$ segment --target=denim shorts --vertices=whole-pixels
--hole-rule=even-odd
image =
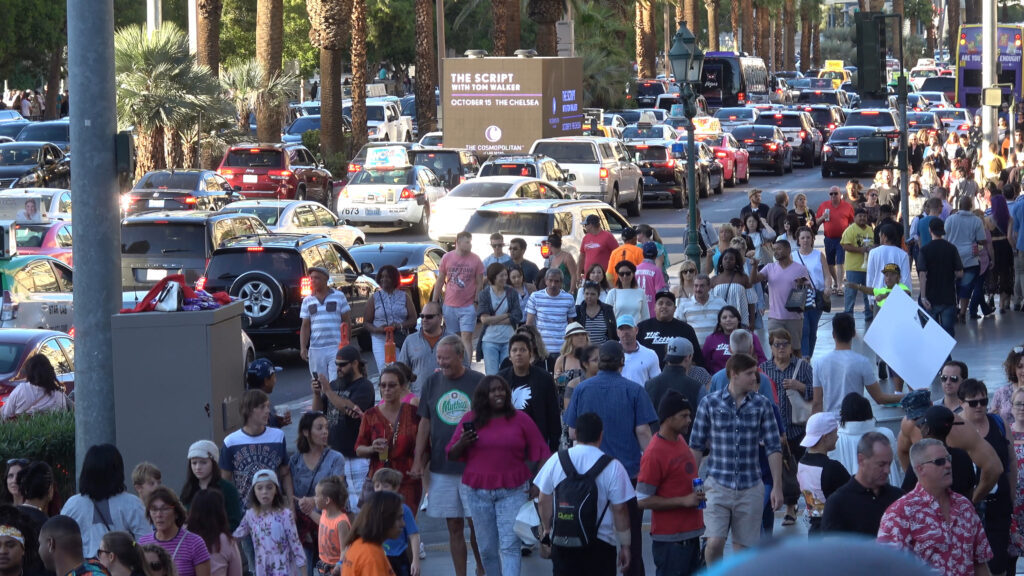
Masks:
[[[474,331],[477,319],[475,305],[471,305],[461,307],[443,306],[443,314],[445,322],[449,329],[455,332],[466,332],[471,333]]]

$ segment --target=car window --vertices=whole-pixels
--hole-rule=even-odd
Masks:
[[[228,154],[224,162],[224,166],[243,167],[256,167],[279,168],[283,166],[283,155],[281,150],[272,149],[246,148],[232,149]]]
[[[332,275],[342,274],[341,263],[337,254],[330,245],[322,245],[318,247],[324,266]]]
[[[588,216],[595,215],[599,216],[599,210],[592,208],[582,209],[580,216],[580,226],[582,227],[584,223]]]
[[[217,192],[221,192],[224,190],[216,178],[211,175],[207,175],[204,180],[205,188],[207,191],[216,193]]]
[[[628,224],[624,219],[611,209],[601,209],[607,223],[607,229],[618,238],[622,230],[628,226]]]
[[[530,199],[540,199],[540,191],[537,183],[531,181],[522,185],[517,192],[518,197]]]
[[[341,272],[346,276],[357,276],[360,274],[357,270],[350,262],[351,256],[346,257],[344,249],[336,245],[330,245],[336,253],[341,266]]]
[[[556,191],[554,188],[543,183],[537,183],[539,190],[539,194],[540,198],[545,199],[561,199],[562,197],[561,193]]]
[[[337,225],[337,218],[328,210],[321,206],[313,206],[312,209],[318,220],[320,225],[332,227]]]
[[[29,263],[24,270],[32,287],[31,291],[37,293],[60,293],[60,286],[56,277],[48,261],[41,261]]]
[[[59,229],[56,236],[57,245],[62,248],[68,248],[72,247],[72,240],[71,225],[65,226]]]
[[[45,341],[39,348],[39,353],[48,359],[55,371],[58,375],[67,374],[73,372],[73,368],[68,361],[56,338],[52,338]]]
[[[435,250],[427,251],[427,257],[424,262],[433,269],[438,269],[440,266],[440,262],[443,256],[443,254]]]
[[[173,254],[177,256],[190,255],[206,257],[205,227],[200,223],[160,224],[152,222],[122,225],[121,236],[121,250],[124,255],[149,255],[158,256]]]
[[[560,213],[556,213],[554,217],[554,225],[553,229],[560,231],[564,235],[571,235],[573,231],[572,213],[566,212],[562,212]]]
[[[214,223],[213,230],[213,247],[219,246],[225,241],[239,235],[239,230],[235,222],[236,218],[225,218]]]
[[[74,340],[68,337],[58,337],[57,340],[63,349],[71,367],[71,371],[74,371],[75,359],[75,347]]]
[[[59,283],[59,292],[73,292],[73,273],[71,269],[60,264],[51,262],[55,276]]]
[[[301,254],[307,270],[314,267],[323,267],[324,265],[321,254],[316,246],[313,246],[302,251]]]
[[[534,166],[527,163],[504,163],[500,162],[492,162],[485,165],[480,172],[479,176],[513,176],[536,177]]]
[[[292,218],[294,225],[305,228],[319,226],[316,217],[312,211],[308,206],[300,206],[295,212]]]
[[[70,192],[63,192],[59,199],[58,212],[65,213],[72,214],[72,198]]]

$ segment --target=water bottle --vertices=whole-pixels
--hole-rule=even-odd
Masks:
[[[701,498],[697,507],[699,509],[706,509],[706,502],[703,497],[705,491],[704,486],[704,481],[698,477],[693,480],[693,489],[695,493],[701,496]]]

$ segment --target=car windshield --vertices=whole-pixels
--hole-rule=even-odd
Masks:
[[[800,117],[795,115],[769,114],[762,114],[755,122],[756,125],[777,126],[784,128],[801,128],[802,126]]]
[[[709,146],[723,146],[723,142],[724,136],[718,135],[708,135],[696,134],[694,138],[698,141],[703,142]]]
[[[121,253],[125,255],[139,255],[160,256],[164,255],[206,257],[206,227],[204,223],[172,223],[142,222],[122,225],[121,236]]]
[[[497,232],[507,235],[536,236],[545,237],[549,234],[549,216],[544,214],[516,212],[476,211],[470,219],[466,226],[465,230],[473,234],[491,234]]]
[[[839,128],[832,133],[829,141],[832,142],[840,140],[856,140],[865,136],[871,136],[875,134],[874,131],[861,127],[853,127],[849,128]]]
[[[511,184],[500,182],[486,182],[470,181],[457,186],[448,193],[449,197],[499,198],[504,197],[509,190]]]
[[[826,126],[834,122],[831,110],[827,109],[812,109],[808,111],[814,122],[819,125]]]
[[[449,174],[461,174],[459,154],[456,152],[429,152],[419,151],[414,153],[410,154],[412,164],[427,167],[439,178],[447,178]]]
[[[638,122],[640,117],[640,112],[636,110],[619,110],[615,111],[609,111],[609,113],[604,116],[604,124],[609,126],[613,115],[618,115],[628,124],[632,124]]]
[[[659,146],[627,146],[631,156],[637,161],[663,161],[669,157],[668,151],[665,147]]]
[[[666,92],[664,85],[660,82],[642,82],[637,85],[637,96],[656,96]]]
[[[595,146],[588,142],[548,141],[541,141],[536,144],[532,152],[534,154],[545,155],[551,157],[561,164],[595,164],[599,162],[595,152]]]
[[[935,112],[943,122],[965,121],[969,120],[967,112],[962,110],[939,109]]]
[[[402,108],[401,112],[403,116],[409,116],[415,118],[416,114],[415,97],[404,99],[401,103]]]
[[[364,247],[354,247],[349,250],[350,255],[354,258],[361,268],[364,263],[368,263],[372,264],[375,270],[380,270],[382,266],[391,265],[397,268],[401,268],[411,263],[417,265],[422,262],[409,262],[414,255],[413,251],[400,248],[385,248],[382,252],[379,245],[367,245]]]
[[[722,108],[715,113],[714,117],[726,121],[749,120],[754,119],[755,111],[750,108]]]
[[[359,184],[364,185],[395,185],[402,186],[414,184],[414,170],[410,167],[405,168],[379,170],[373,169],[362,170],[356,173],[356,176],[352,179],[351,184],[355,185]]]
[[[27,124],[24,122],[5,122],[0,124],[0,136],[15,138]]]
[[[39,148],[36,146],[6,146],[0,149],[0,165],[10,166],[19,165],[33,165],[38,163]]]
[[[42,247],[43,241],[51,225],[30,225],[18,224],[16,227],[16,245],[20,248],[38,248]]]
[[[69,129],[68,125],[56,124],[29,124],[18,134],[17,141],[68,142],[69,140]]]
[[[279,168],[283,166],[283,155],[282,150],[253,148],[254,149],[232,149],[228,154],[225,163],[226,166],[239,167],[256,167]]]
[[[306,131],[319,130],[321,125],[320,116],[302,116],[294,121],[286,130],[286,133],[292,135],[305,133]]]
[[[664,137],[664,133],[662,127],[637,127],[628,127],[623,130],[622,137],[624,139],[656,139]]]
[[[479,176],[512,176],[535,177],[536,171],[533,165],[526,163],[509,163],[493,162],[482,166]]]
[[[0,343],[0,373],[5,374],[9,374],[15,372],[18,368],[18,362],[24,349],[25,345],[21,343]]]
[[[202,173],[198,172],[167,172],[161,171],[148,173],[135,185],[134,190],[164,189],[185,190],[196,190],[200,181],[202,180]]]
[[[928,113],[908,113],[907,116],[908,124],[912,125],[919,124],[931,126],[935,124],[933,115]]]
[[[911,70],[910,75],[911,78],[926,78],[931,77],[938,76],[937,70],[931,69],[926,69],[924,70]]]
[[[767,126],[743,126],[735,129],[732,133],[733,137],[739,140],[765,138],[770,139],[774,139],[774,128]]]
[[[872,111],[854,111],[847,117],[846,125],[851,126],[876,126],[881,127],[896,126],[895,122],[891,114],[882,112]]]
[[[303,274],[302,262],[298,253],[291,249],[285,250],[267,248],[262,251],[255,251],[231,249],[217,253],[211,258],[206,271],[206,276],[210,284],[214,286],[227,286],[236,278],[247,271],[260,271],[268,273],[271,277],[285,285],[297,283]]]
[[[241,213],[254,215],[262,221],[268,226],[276,226],[280,219],[281,209],[273,206],[237,206],[235,207],[229,206],[220,210],[220,212],[227,213]]]

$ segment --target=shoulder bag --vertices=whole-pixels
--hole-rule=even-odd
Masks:
[[[807,286],[808,296],[806,306],[808,308],[812,307],[817,310],[826,313],[831,311],[831,299],[825,295],[823,291],[819,290],[814,287],[813,281],[809,281]],[[803,266],[808,269],[798,249],[797,254]],[[812,293],[813,295],[813,305],[812,302]]]
[[[786,389],[785,392],[791,406],[791,419],[792,423],[801,425],[806,424],[812,412],[812,403],[806,400],[803,393],[796,390]],[[793,374],[794,380],[798,376],[801,366],[804,361],[802,358],[797,361]]]

